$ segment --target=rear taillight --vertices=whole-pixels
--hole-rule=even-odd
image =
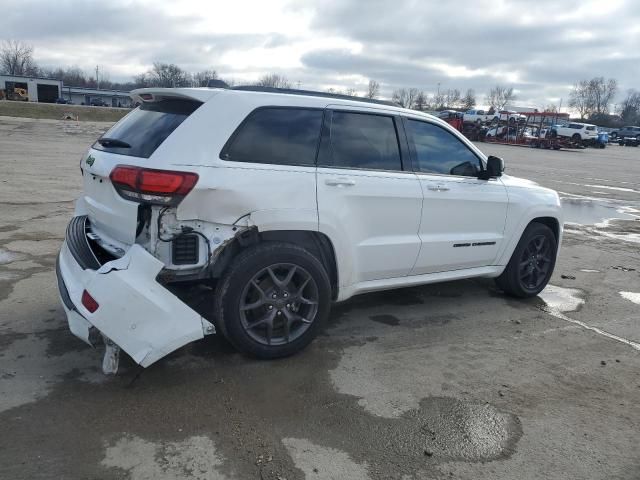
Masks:
[[[90,313],[94,313],[99,307],[99,305],[97,301],[89,294],[87,290],[84,290],[82,294],[81,300],[82,304]]]
[[[126,199],[139,202],[161,205],[175,206],[193,189],[199,177],[196,173],[149,169],[133,166],[117,165],[110,175],[110,179],[119,194]]]

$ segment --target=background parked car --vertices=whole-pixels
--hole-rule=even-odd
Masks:
[[[507,110],[503,110],[495,113],[494,112],[493,121],[507,121],[510,123],[516,123],[525,122],[527,117],[514,111]]]
[[[90,105],[93,106],[108,106],[106,102],[105,102],[101,99],[93,99],[90,101]]]
[[[625,126],[618,130],[617,138],[625,138],[632,137],[640,141],[640,126]]]
[[[575,142],[584,143],[582,142],[596,141],[598,136],[597,126],[590,124],[574,122],[565,125],[557,125],[557,135],[563,137],[571,138]]]
[[[472,109],[467,111],[463,115],[463,121],[466,123],[476,123],[490,121],[494,116],[489,114],[484,110],[480,110]]]

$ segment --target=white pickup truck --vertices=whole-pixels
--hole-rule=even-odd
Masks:
[[[494,114],[488,114],[487,111],[479,109],[480,110],[472,109],[465,112],[463,116],[463,121],[466,123],[480,123],[489,121],[493,120]]]

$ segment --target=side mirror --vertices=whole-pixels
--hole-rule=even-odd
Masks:
[[[505,168],[504,161],[502,158],[494,156],[488,156],[486,170],[480,172],[479,178],[484,180],[488,180],[491,178],[498,177],[502,176],[502,174]]]

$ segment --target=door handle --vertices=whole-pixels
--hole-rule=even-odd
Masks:
[[[325,180],[325,184],[331,186],[353,186],[357,183],[353,180],[352,180],[344,178],[330,178]]]
[[[429,185],[427,188],[428,190],[433,191],[449,191],[449,188],[439,184],[435,185]]]

